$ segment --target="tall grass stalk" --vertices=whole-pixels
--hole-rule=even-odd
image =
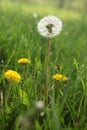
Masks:
[[[2,116],[3,114],[3,92],[4,91],[0,90],[0,97],[2,109]]]

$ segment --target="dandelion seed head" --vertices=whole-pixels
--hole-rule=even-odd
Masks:
[[[32,14],[35,19],[38,17],[38,14],[35,12]]]
[[[42,118],[44,116],[44,112],[41,112],[40,115]]]
[[[44,109],[45,105],[46,104],[42,101],[37,101],[35,105],[35,107],[39,110],[40,110]]]
[[[62,29],[62,21],[58,18],[55,16],[48,16],[43,18],[39,21],[39,22],[37,26],[38,31],[42,36],[47,37],[53,37],[59,34]]]

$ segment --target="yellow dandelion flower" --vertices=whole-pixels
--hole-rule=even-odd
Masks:
[[[18,61],[19,64],[25,64],[29,63],[30,65],[31,61],[26,58],[20,58]]]
[[[17,72],[12,70],[9,70],[5,72],[4,77],[9,80],[13,82],[20,82],[21,81],[21,77]]]
[[[53,79],[60,81],[67,81],[69,79],[67,77],[61,74],[55,74],[54,76],[53,74]]]

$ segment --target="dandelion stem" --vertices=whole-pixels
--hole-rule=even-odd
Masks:
[[[10,95],[11,87],[10,85],[8,88],[7,96],[7,100],[6,104],[8,104]]]
[[[46,59],[46,82],[44,90],[44,95],[45,101],[49,102],[48,101],[48,96],[49,82],[49,66],[48,68],[49,64],[50,52],[50,48],[51,40],[49,36],[48,38],[48,45]]]

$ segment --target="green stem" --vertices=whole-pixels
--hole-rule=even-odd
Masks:
[[[10,95],[11,87],[10,85],[8,88],[7,96],[6,105],[8,104]]]
[[[45,101],[49,102],[48,101],[48,96],[49,82],[49,66],[48,68],[49,64],[50,52],[50,48],[51,40],[49,36],[48,41],[48,46],[47,50],[46,63],[46,83],[44,89],[44,95]]]

